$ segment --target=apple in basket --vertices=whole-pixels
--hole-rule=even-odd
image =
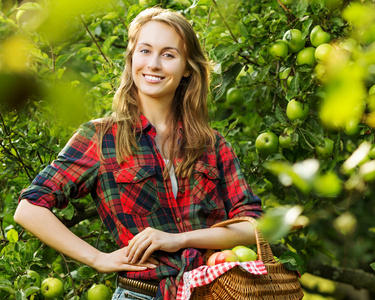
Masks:
[[[210,256],[207,261],[207,265],[210,266],[216,265],[215,264],[216,257],[222,252],[215,252],[211,255]]]
[[[216,257],[215,262],[215,264],[218,264],[226,262],[234,262],[239,261],[239,259],[237,255],[234,251],[230,250],[224,250],[220,252],[219,253]]]
[[[258,257],[257,253],[253,250],[245,246],[237,246],[233,248],[232,251],[235,252],[238,257],[239,261],[242,262],[253,261],[258,259]]]

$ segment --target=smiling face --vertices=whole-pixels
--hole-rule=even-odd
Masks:
[[[132,57],[132,74],[134,82],[138,90],[138,95],[141,103],[150,98],[165,101],[169,104],[172,102],[175,92],[186,70],[186,60],[184,52],[183,41],[174,29],[170,26],[164,23],[156,21],[151,21],[143,25],[139,33]]]

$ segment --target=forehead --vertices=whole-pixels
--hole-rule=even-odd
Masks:
[[[159,47],[163,48],[168,47],[173,47],[177,48],[182,51],[183,47],[183,42],[182,40],[174,28],[167,24],[162,22],[156,21],[149,21],[141,27],[137,40],[136,44],[146,43],[154,47]]]

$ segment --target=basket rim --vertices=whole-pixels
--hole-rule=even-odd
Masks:
[[[254,229],[256,244],[257,246],[258,260],[260,260],[264,263],[272,263],[272,264],[276,263],[274,256],[269,243],[265,240],[259,227],[258,224],[257,220],[251,217],[241,216],[243,217],[238,217],[230,219],[214,224],[211,228],[218,227],[225,227],[228,225],[242,222],[246,221],[251,223]]]

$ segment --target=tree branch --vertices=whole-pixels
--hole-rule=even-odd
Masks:
[[[235,37],[231,29],[225,19],[220,12],[217,4],[216,0],[212,0],[217,12],[222,20],[223,20],[224,24],[228,30],[231,36],[236,43],[238,43],[238,39]]]
[[[343,283],[349,284],[358,289],[362,288],[370,291],[375,293],[375,274],[372,274],[359,269],[344,268],[338,267],[334,267],[330,266],[314,261],[309,261],[307,268],[307,272],[314,275],[324,278]]]
[[[339,267],[330,266],[317,261],[310,260],[307,265],[306,272],[316,276],[331,280],[342,283],[345,283],[351,285],[357,289],[365,289],[372,292],[375,292],[375,274],[366,272],[360,269],[356,269]],[[275,255],[278,256],[289,250],[283,245],[271,245],[272,250]]]
[[[105,60],[108,64],[109,62],[109,61],[105,55],[102,51],[94,36],[93,36],[84,20],[83,19],[81,15],[80,18],[87,32],[88,33],[95,44],[102,56]]]
[[[29,168],[32,172],[34,170],[29,166],[25,164],[19,153],[17,149],[13,144],[11,139],[10,134],[7,129],[6,126],[5,122],[1,114],[0,115],[0,119],[3,125],[4,131],[6,135],[8,138],[9,144],[14,151],[15,151],[15,155],[12,153],[10,153],[14,155],[19,162],[23,168],[27,176],[30,180],[32,180],[32,176],[30,174],[27,169]],[[4,149],[8,150],[7,149],[2,145]]]
[[[86,219],[89,219],[98,215],[96,208],[92,208],[85,211],[81,211],[71,219],[70,220],[63,218],[61,220],[63,224],[69,228],[73,227],[74,226],[80,222]]]

